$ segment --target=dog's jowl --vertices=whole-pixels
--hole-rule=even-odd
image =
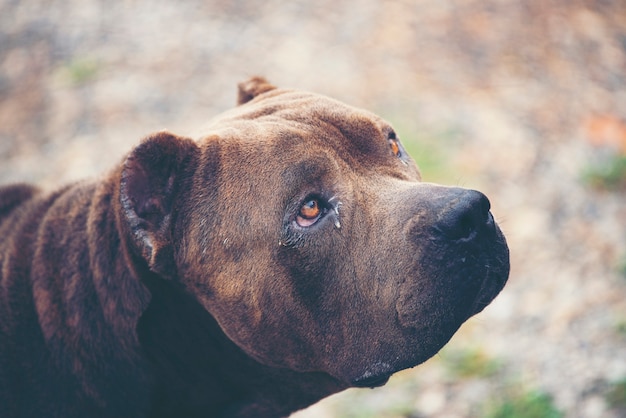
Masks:
[[[344,388],[382,386],[395,372],[418,365],[438,352],[464,321],[487,306],[505,284],[510,266],[506,242],[490,211],[490,201],[480,192],[422,182],[417,168],[391,126],[378,116],[316,94],[276,88],[258,77],[239,86],[239,106],[211,122],[203,137],[193,140],[162,131],[144,138],[110,173],[97,180],[76,183],[50,193],[25,184],[0,187],[0,409],[2,417],[284,417]]]

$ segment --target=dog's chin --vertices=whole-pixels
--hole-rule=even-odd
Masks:
[[[382,386],[387,383],[391,376],[392,375],[385,374],[381,375],[375,375],[367,377],[360,378],[352,382],[352,386],[358,388],[374,388]]]
[[[369,367],[367,371],[351,382],[351,386],[362,388],[373,388],[382,386],[386,384],[393,373],[394,373],[398,370],[388,363],[382,362],[378,362]]]
[[[350,382],[350,386],[360,388],[373,388],[382,386],[386,384],[392,375],[403,370],[415,367],[427,360],[437,353],[445,343],[442,343],[424,352],[417,350],[407,357],[402,360],[398,358],[396,362],[392,364],[385,362],[377,362],[367,368],[365,372]]]
[[[509,268],[507,264],[497,269],[488,271],[474,300],[467,316],[468,319],[484,310],[496,297],[503,288],[507,280]]]
[[[438,352],[443,345],[442,345],[427,353],[423,353],[418,357],[407,359],[401,363],[393,365],[383,362],[377,363],[372,366],[363,374],[350,382],[350,386],[360,388],[374,388],[382,386],[386,384],[392,375],[403,370],[415,367],[427,360]]]

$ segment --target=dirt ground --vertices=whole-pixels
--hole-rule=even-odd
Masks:
[[[374,111],[391,120],[427,179],[480,189],[488,195],[510,243],[512,262],[511,281],[490,308],[468,322],[442,353],[420,367],[397,374],[384,389],[346,391],[300,413],[297,417],[491,417],[506,401],[526,411],[539,407],[539,413],[505,417],[626,417],[626,389],[618,383],[626,381],[626,181],[608,170],[626,157],[626,3],[622,0],[429,0],[395,1],[350,0],[290,1],[208,1],[0,0],[0,182],[33,181],[50,188],[107,170],[146,134],[165,128],[180,134],[192,134],[204,121],[235,104],[235,84],[251,75],[264,75],[277,85],[316,91]]]

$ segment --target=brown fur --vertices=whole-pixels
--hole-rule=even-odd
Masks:
[[[502,234],[494,223],[485,197],[477,192],[422,183],[416,166],[399,144],[400,156],[390,151],[389,141],[397,141],[391,126],[377,116],[318,95],[276,88],[259,77],[240,84],[238,107],[214,121],[206,135],[195,142],[163,131],[147,138],[102,180],[74,184],[49,194],[25,184],[0,188],[0,408],[4,417],[281,417],[349,386],[380,386],[396,371],[419,364],[437,352],[467,318],[483,309],[503,287],[508,275],[508,251]],[[301,204],[313,197],[325,205],[323,216],[311,227],[298,227],[295,217]]]

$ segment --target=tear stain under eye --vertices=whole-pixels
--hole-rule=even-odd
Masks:
[[[339,218],[339,209],[343,202],[337,200],[337,203],[331,203],[338,198],[334,196],[327,201],[332,206],[332,210],[335,215],[334,225],[336,229],[341,229],[341,224]],[[278,240],[278,246],[284,247],[288,247],[294,245],[294,242],[288,239],[285,242],[282,238]]]
[[[334,225],[337,229],[341,229],[341,224],[339,220],[339,208],[342,204],[342,202],[341,201],[337,201],[337,203],[333,205],[333,210],[336,216],[335,223],[334,221]],[[332,196],[327,202],[332,203],[336,198],[336,196]]]

